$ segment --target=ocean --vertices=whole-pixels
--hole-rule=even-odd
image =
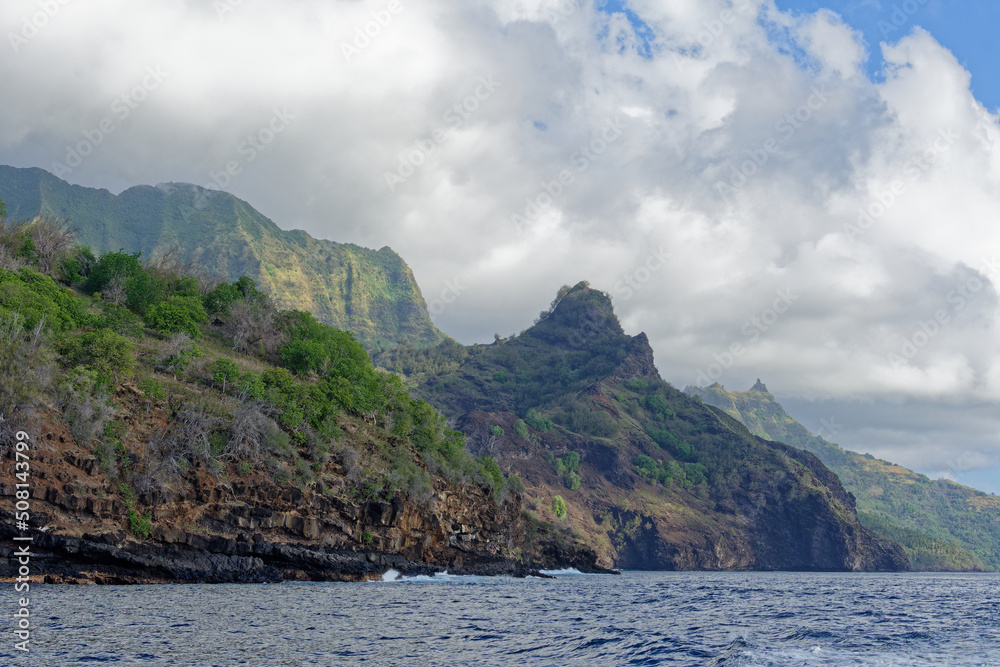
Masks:
[[[0,664],[56,667],[93,664],[206,666],[219,665],[379,665],[404,667],[478,665],[493,667],[643,665],[774,666],[1000,666],[1000,574],[693,573],[626,572],[619,576],[593,576],[562,572],[554,580],[439,576],[366,583],[289,583],[270,585],[166,585],[127,587],[33,586],[30,592],[32,635],[29,654],[14,650],[15,636],[5,630]]]

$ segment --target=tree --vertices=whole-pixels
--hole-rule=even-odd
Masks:
[[[231,360],[227,358],[220,358],[212,364],[211,369],[213,376],[213,383],[221,383],[224,394],[228,383],[236,381],[239,377],[240,371],[239,367]]]
[[[173,296],[168,299],[151,307],[144,318],[147,325],[154,330],[169,334],[183,332],[195,339],[202,338],[201,325],[206,323],[208,319],[200,298],[189,296]]]
[[[195,358],[201,357],[201,351],[192,341],[187,333],[182,332],[173,335],[164,350],[165,354],[159,362],[161,367],[168,371],[176,377],[186,369]]]
[[[59,345],[61,351],[69,365],[84,365],[96,371],[99,377],[109,384],[115,384],[133,371],[135,363],[135,346],[131,341],[109,329],[101,329],[97,331],[86,332],[63,341]]]
[[[558,520],[563,520],[568,514],[568,508],[563,498],[557,495],[553,497],[552,506],[552,510]]]
[[[57,270],[61,265],[62,260],[70,256],[74,250],[77,234],[67,221],[48,216],[41,216],[33,221],[28,228],[28,232],[34,247],[35,260],[42,273],[58,279]]]

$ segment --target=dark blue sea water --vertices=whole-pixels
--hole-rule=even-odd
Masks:
[[[13,638],[5,629],[0,664],[58,666],[109,663],[117,665],[392,665],[402,667],[437,665],[530,666],[539,665],[742,665],[926,665],[931,666],[1000,665],[1000,575],[731,573],[626,573],[621,576],[560,576],[556,580],[442,577],[389,583],[114,587],[36,586],[31,591],[36,635],[29,657],[12,652]]]

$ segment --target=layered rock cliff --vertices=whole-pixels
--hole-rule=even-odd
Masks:
[[[387,500],[353,498],[342,465],[333,461],[314,484],[277,484],[265,474],[252,474],[235,480],[196,463],[168,488],[134,496],[108,478],[96,456],[78,445],[68,431],[56,421],[45,420],[31,454],[31,531],[20,532],[11,521],[0,522],[4,554],[0,577],[10,580],[16,575],[17,562],[10,558],[13,535],[32,535],[33,573],[49,583],[85,583],[118,584],[183,582],[269,582],[285,580],[352,581],[379,578],[391,568],[404,575],[439,572],[526,575],[543,566],[574,566],[595,572],[594,555],[568,545],[553,550],[541,541],[538,561],[532,560],[518,496],[509,496],[498,503],[488,486],[454,483],[436,476],[430,489],[417,500],[398,493]],[[345,417],[341,425],[355,437],[375,441],[381,437],[375,428]],[[15,492],[14,481],[0,483],[0,494],[12,505]],[[123,410],[139,393],[122,390],[115,400]],[[148,518],[148,535],[135,527],[131,513]],[[12,467],[13,450],[4,454],[5,467]],[[150,419],[164,418],[155,412]]]

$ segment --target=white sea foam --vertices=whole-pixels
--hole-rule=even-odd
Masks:
[[[400,573],[394,569],[389,568],[382,576],[382,582],[391,582],[399,580],[401,577]]]
[[[566,569],[552,570],[540,570],[540,573],[550,576],[587,576],[576,568],[564,568]]]

